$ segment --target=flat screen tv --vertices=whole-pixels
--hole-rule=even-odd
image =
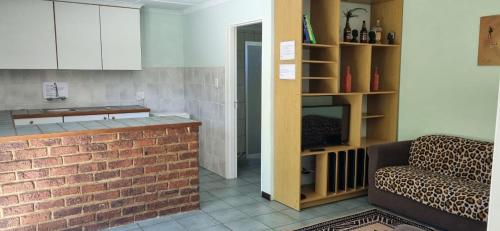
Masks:
[[[302,109],[302,137],[301,139],[302,143],[302,150],[311,149],[319,149],[330,146],[347,145],[349,140],[350,109],[350,105],[346,104],[347,105],[333,105],[311,106],[304,106]]]

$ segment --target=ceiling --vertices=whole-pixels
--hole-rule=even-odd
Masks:
[[[113,0],[119,2],[141,3],[145,5],[143,6],[150,7],[155,7],[168,9],[175,10],[183,10],[193,6],[195,6],[211,0]]]

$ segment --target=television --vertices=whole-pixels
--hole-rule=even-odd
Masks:
[[[304,106],[302,109],[302,129],[301,146],[302,150],[311,149],[321,149],[330,146],[347,145],[349,141],[350,111],[350,105],[345,104],[343,105],[330,105],[308,106]]]

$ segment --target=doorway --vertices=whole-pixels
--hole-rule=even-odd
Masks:
[[[262,23],[253,24],[237,27],[237,96],[237,153],[238,177],[247,177],[250,175],[258,173],[260,180],[261,148],[261,124],[262,66]]]

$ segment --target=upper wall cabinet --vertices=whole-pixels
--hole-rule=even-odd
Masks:
[[[33,0],[0,0],[0,69],[57,69],[56,46],[54,22],[53,2],[49,1]]]
[[[84,70],[142,70],[141,53],[140,5],[97,0],[0,0],[0,69],[61,69]],[[116,3],[118,5],[107,5]],[[106,3],[106,6],[99,5]]]
[[[140,17],[140,13],[138,9],[123,8],[102,6],[100,8],[101,18],[102,57],[103,65],[103,70],[140,70],[142,66],[141,59]]]
[[[55,2],[55,19],[57,42],[58,65],[59,69],[102,70],[101,47],[101,40],[99,6],[95,5],[70,3],[64,2]]]

